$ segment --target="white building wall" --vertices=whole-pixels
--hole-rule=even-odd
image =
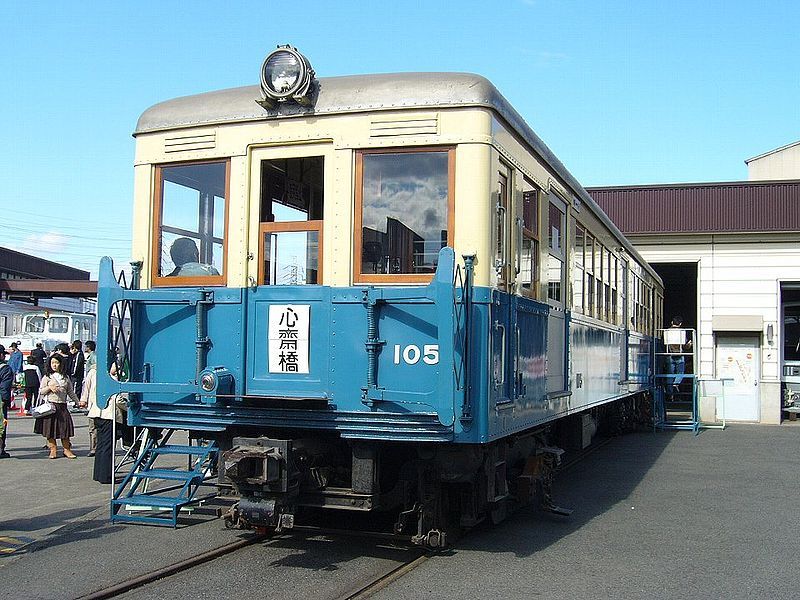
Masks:
[[[780,422],[780,346],[781,334],[780,311],[780,281],[800,281],[800,235],[748,235],[720,234],[685,236],[630,236],[639,252],[651,263],[698,263],[698,348],[699,376],[703,378],[715,378],[715,340],[713,321],[715,316],[750,316],[764,319],[761,334],[761,422]],[[772,343],[767,340],[767,329],[771,324],[774,332]]]
[[[749,180],[769,180],[792,179],[800,179],[800,141],[746,161]]]

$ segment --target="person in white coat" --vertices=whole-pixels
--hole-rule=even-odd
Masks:
[[[96,369],[91,369],[85,377],[81,403],[85,402],[89,409],[87,416],[90,420],[90,455],[94,455],[93,480],[109,485],[113,480],[113,450],[114,446],[113,433],[113,422],[116,416],[116,403],[114,397],[110,398],[107,406],[102,409],[97,406],[96,377],[97,373]]]

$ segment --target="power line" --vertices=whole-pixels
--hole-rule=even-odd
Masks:
[[[107,238],[92,236],[85,236],[68,233],[61,233],[62,226],[59,224],[57,229],[34,230],[13,225],[8,225],[4,224],[3,228],[21,232],[22,234],[35,235],[60,234],[69,239],[81,239],[86,240],[111,242],[126,243],[130,244],[131,238]]]
[[[121,228],[112,225],[84,224],[68,225],[70,224],[58,223],[59,228],[84,230],[88,229],[105,230],[112,230],[119,229]],[[47,217],[48,213],[35,213],[24,211],[18,211],[12,207],[6,214],[14,215],[14,213],[20,213],[24,216],[29,216],[35,219],[43,219]],[[131,224],[127,221],[123,222],[127,227]],[[36,224],[35,221],[30,224]]]

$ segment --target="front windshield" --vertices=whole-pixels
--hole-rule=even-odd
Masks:
[[[25,330],[26,333],[40,333],[44,332],[45,326],[45,321],[44,317],[40,316],[32,316],[27,319]]]

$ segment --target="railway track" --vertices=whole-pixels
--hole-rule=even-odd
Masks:
[[[103,600],[117,597],[121,595],[206,564],[237,551],[261,542],[267,544],[283,539],[288,536],[270,536],[262,534],[255,534],[250,536],[172,564],[113,584],[77,598],[74,600]],[[405,560],[399,560],[376,573],[372,573],[356,582],[344,592],[331,597],[330,600],[359,600],[367,598],[373,594],[409,572],[426,561],[429,555],[417,550]],[[316,536],[320,535],[353,536],[358,534],[351,532],[328,530],[312,527],[298,527],[293,536],[298,533]],[[389,537],[376,535],[367,537]]]
[[[241,539],[172,564],[126,580],[77,598],[74,600],[103,600],[116,597],[127,592],[190,569],[197,566],[208,563],[216,559],[266,539],[264,535],[255,534],[245,539]]]
[[[211,562],[217,559],[260,542],[269,543],[283,539],[288,536],[270,536],[263,534],[254,534],[247,537],[175,563],[117,583],[77,598],[75,600],[103,600],[116,597],[120,595]],[[399,560],[379,571],[357,581],[347,590],[334,596],[329,600],[364,600],[426,562],[431,555],[420,550],[412,553],[406,560]],[[389,539],[396,543],[397,537],[383,534],[299,526],[294,529],[292,535],[350,537],[367,537]],[[584,458],[611,442],[613,438],[605,438],[569,459],[562,464],[558,471],[564,472],[581,462]]]

